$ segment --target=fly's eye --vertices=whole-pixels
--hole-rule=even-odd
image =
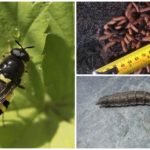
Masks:
[[[23,53],[21,57],[21,59],[25,61],[25,62],[29,61],[29,55],[24,53]]]
[[[21,54],[19,49],[12,49],[11,54],[17,57],[20,57],[20,53]]]
[[[29,61],[29,57],[28,53],[24,50],[23,49],[20,53],[20,58],[25,61]]]
[[[24,57],[25,55],[24,51],[23,53],[22,51],[20,54],[20,57]]]
[[[27,52],[23,49],[18,49],[16,48],[12,50],[11,53],[12,55],[23,60],[24,61],[29,61],[29,56]]]

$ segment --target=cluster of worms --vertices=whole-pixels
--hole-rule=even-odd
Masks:
[[[123,92],[117,93],[113,95],[111,95],[105,96],[99,99],[97,103],[100,107],[122,107],[133,106],[142,105],[146,105],[150,106],[150,94],[149,92],[141,91],[129,91],[127,92]]]
[[[122,16],[112,18],[111,20],[104,25],[104,31],[103,35],[99,37],[99,41],[105,43],[103,47],[103,49],[106,53],[109,50],[115,49],[114,48],[116,44],[119,44],[120,45],[124,53],[131,52],[129,51],[135,50],[149,43],[150,43],[150,2],[141,2],[133,3],[135,2],[130,2],[127,7],[125,11],[125,14]],[[147,67],[147,71],[150,72],[150,67]]]

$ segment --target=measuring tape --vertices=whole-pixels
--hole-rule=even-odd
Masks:
[[[96,73],[103,74],[127,74],[132,73],[137,70],[146,66],[149,64],[150,64],[150,44],[149,44],[145,46],[125,56],[117,60],[112,62],[107,65],[96,70]]]

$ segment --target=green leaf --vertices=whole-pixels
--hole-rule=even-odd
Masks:
[[[65,40],[66,44],[68,44],[68,45],[71,49],[72,50],[74,47],[74,16],[73,18],[74,14],[74,9],[72,3],[73,2],[68,2],[68,4],[67,2],[65,6],[64,3],[57,3],[57,5],[56,6],[53,2],[49,7],[49,12],[50,10],[49,17],[49,21],[51,25],[51,27],[50,25],[51,31],[49,32],[56,34]],[[52,11],[54,10],[62,10],[60,11]],[[72,54],[73,54],[74,51],[71,51]]]
[[[48,93],[51,98],[52,102],[56,105],[54,109],[58,113],[62,115],[68,119],[67,117],[69,117],[73,115],[72,113],[66,113],[63,109],[62,113],[61,111],[64,107],[73,106],[72,103],[73,103],[72,98],[73,100],[73,90],[74,92],[73,86],[74,88],[73,79],[73,61],[71,55],[71,50],[67,45],[65,40],[54,34],[49,34],[46,39],[46,42],[44,50],[44,57],[42,67],[43,65],[43,75],[46,88],[46,89]],[[51,69],[49,70],[46,66],[50,67],[48,68],[53,68],[53,70]],[[56,109],[57,107],[58,105],[58,109]]]
[[[31,61],[27,65],[27,69],[28,73],[25,73],[22,79],[22,84],[27,89],[23,90],[18,88],[14,91],[14,95],[11,103],[8,109],[5,113],[5,128],[0,121],[0,147],[5,148],[34,148],[39,147],[60,148],[74,147],[74,62],[73,58],[74,42],[74,38],[73,31],[74,33],[73,20],[74,20],[73,3],[67,2],[53,3],[55,2],[10,2],[4,3],[0,3],[0,31],[2,35],[0,41],[1,52],[7,53],[11,48],[18,47],[18,45],[14,43],[16,38],[24,47],[34,45],[35,49],[29,49],[28,52],[31,57]]]

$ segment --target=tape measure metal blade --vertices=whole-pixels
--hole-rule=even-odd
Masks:
[[[150,44],[149,44],[145,46],[119,59],[110,63],[107,65],[96,70],[96,72],[102,74],[100,73],[105,73],[109,72],[110,74],[109,70],[113,70],[113,68],[117,68],[117,70],[118,72],[114,74],[126,74],[131,73],[150,64]]]

